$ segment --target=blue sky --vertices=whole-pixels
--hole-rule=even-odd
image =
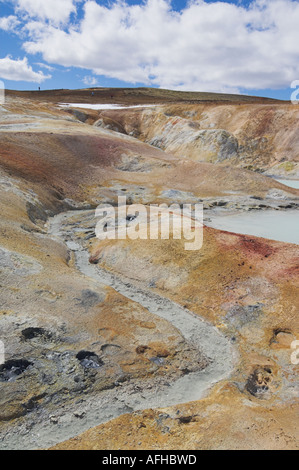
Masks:
[[[0,78],[8,89],[23,89],[81,88],[89,86],[117,87],[122,86],[150,86],[181,90],[227,92],[290,99],[292,81],[299,80],[299,16],[299,0],[214,1],[210,0],[172,0],[146,0],[142,2],[135,0],[120,1],[108,0],[0,0]]]

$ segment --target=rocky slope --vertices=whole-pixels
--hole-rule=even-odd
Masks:
[[[299,173],[298,137],[298,122],[299,112],[298,107],[291,104],[260,104],[252,103],[246,104],[242,103],[236,103],[180,104],[163,106],[156,109],[133,110],[129,112],[112,110],[101,112],[101,118],[97,125],[113,128],[135,136],[157,147],[181,157],[195,161],[203,161],[245,168],[256,171],[289,177],[298,177]]]

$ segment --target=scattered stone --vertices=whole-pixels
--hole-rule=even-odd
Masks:
[[[28,369],[28,367],[32,365],[29,361],[22,359],[18,359],[16,360],[11,360],[7,361],[2,365],[0,367],[0,382],[10,382],[15,380]]]
[[[144,345],[141,345],[136,348],[136,353],[139,354],[144,354],[146,351],[147,349],[148,351],[149,347]]]
[[[52,337],[52,333],[49,332],[43,328],[37,328],[31,327],[24,329],[21,334],[23,338],[25,341],[31,340],[37,338],[41,338],[45,340],[50,340]]]
[[[51,423],[56,425],[56,423],[57,425],[59,421],[57,417],[53,415],[52,415],[48,418],[50,418],[50,421]]]
[[[252,395],[258,398],[266,398],[265,395],[269,390],[269,386],[272,381],[272,372],[271,368],[259,368],[255,369],[253,373],[249,377],[246,384],[245,389]]]
[[[290,348],[293,341],[296,340],[296,336],[292,334],[289,330],[282,330],[276,329],[278,330],[274,330],[273,337],[271,338],[270,345],[275,348]]]
[[[93,369],[97,369],[104,365],[104,363],[94,352],[84,351],[80,351],[76,356],[80,363],[83,367],[89,369],[89,368]]]
[[[178,419],[178,421],[182,424],[188,424],[193,421],[194,417],[192,416],[180,416]]]
[[[161,367],[162,366],[163,366],[165,362],[163,358],[161,357],[154,357],[150,358],[150,361],[157,365]]]

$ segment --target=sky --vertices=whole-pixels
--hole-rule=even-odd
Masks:
[[[235,93],[290,99],[292,91],[291,84],[299,78],[299,0],[231,0],[223,1],[201,0],[0,0],[0,78],[6,88],[22,90],[97,87],[130,87],[147,86],[177,90]]]

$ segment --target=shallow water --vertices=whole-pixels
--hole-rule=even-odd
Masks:
[[[299,210],[280,211],[270,210],[269,211],[257,212],[252,212],[230,215],[218,215],[214,218],[206,225],[219,229],[235,233],[257,236],[260,237],[295,244],[299,244]]]
[[[289,180],[281,179],[277,179],[277,181],[287,186],[292,188],[299,189],[299,180]]]

